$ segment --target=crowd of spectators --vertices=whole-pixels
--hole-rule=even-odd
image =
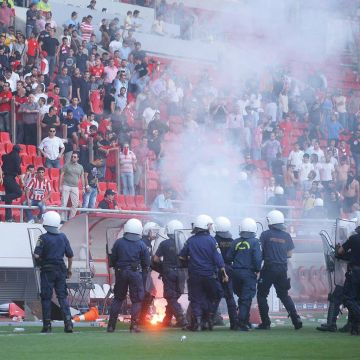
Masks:
[[[51,199],[51,186],[43,179],[47,168],[61,169],[59,187],[63,207],[71,203],[70,217],[74,216],[81,199],[83,207],[119,208],[114,190],[101,191],[99,184],[105,181],[116,182],[115,163],[120,163],[121,194],[126,195],[144,194],[144,180],[146,171],[159,181],[158,192],[175,184],[165,184],[161,178],[162,160],[167,154],[167,144],[175,140],[178,134],[185,131],[195,134],[207,129],[215,129],[224,141],[232,144],[234,151],[233,156],[238,159],[242,185],[258,193],[261,188],[265,191],[259,202],[276,206],[293,205],[300,210],[299,216],[335,218],[341,214],[350,217],[360,211],[359,187],[360,165],[360,95],[357,90],[344,94],[341,89],[329,89],[326,76],[319,72],[310,73],[308,78],[299,80],[283,67],[269,68],[258,74],[253,74],[234,90],[218,81],[206,66],[199,76],[178,69],[170,63],[148,56],[141,43],[136,40],[136,32],[141,23],[136,12],[124,14],[124,22],[117,19],[104,19],[100,25],[101,38],[96,38],[91,13],[81,20],[75,11],[64,24],[57,24],[51,13],[51,4],[46,0],[32,3],[27,11],[25,33],[14,29],[14,13],[9,4],[4,0],[0,9],[0,131],[7,132],[11,130],[12,101],[15,106],[17,144],[35,145],[43,158],[43,165],[27,169],[23,182],[26,203],[41,206]],[[158,197],[152,208],[158,209],[162,203],[169,202],[168,189],[162,199]],[[94,155],[89,162],[89,144],[93,145]],[[114,157],[116,147],[120,149],[119,158]],[[11,11],[8,22],[1,21]],[[96,6],[96,1],[91,1],[89,8]],[[102,191],[105,199],[97,198]],[[28,221],[34,218],[27,212]],[[84,195],[80,197],[80,189],[84,189]]]

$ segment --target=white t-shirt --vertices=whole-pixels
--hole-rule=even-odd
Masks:
[[[117,50],[119,50],[122,46],[122,40],[118,41],[116,40],[114,40],[110,42],[109,47],[110,52],[113,53]]]
[[[310,172],[310,171],[314,170],[314,165],[309,162],[307,163],[302,163],[300,167],[299,178],[301,182],[306,181]]]
[[[295,170],[297,171],[299,170],[301,166],[304,153],[302,150],[296,151],[292,150],[289,155],[288,159],[288,163],[290,163],[295,166]]]
[[[47,156],[50,160],[56,160],[58,157],[60,152],[60,148],[64,148],[63,140],[56,136],[52,138],[48,137],[47,137],[42,140],[39,146],[39,149],[43,151]]]
[[[144,110],[143,115],[146,125],[150,124],[149,123],[153,118],[155,114],[156,110],[157,109],[153,109],[150,107],[148,107]]]
[[[320,173],[320,177],[321,181],[331,181],[332,179],[332,173],[336,170],[332,162],[327,163],[326,162],[322,164]]]

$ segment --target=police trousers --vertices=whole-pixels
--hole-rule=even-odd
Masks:
[[[183,311],[181,306],[178,300],[182,294],[181,289],[180,283],[182,279],[181,278],[178,270],[174,268],[175,269],[169,269],[165,271],[162,276],[164,297],[166,299],[167,303],[165,316],[165,320],[171,321],[173,315],[178,319],[183,316]]]
[[[252,300],[256,293],[256,285],[257,279],[255,273],[249,269],[234,269],[233,276],[233,281],[234,291],[238,298],[238,320],[241,325],[246,325],[249,319]]]
[[[290,279],[287,278],[287,274],[286,270],[274,270],[267,268],[263,268],[260,273],[260,277],[258,281],[258,285],[257,298],[261,320],[263,324],[268,325],[271,323],[268,313],[269,309],[267,302],[267,297],[269,293],[271,286],[274,285],[277,295],[277,296],[281,301],[289,314],[293,322],[297,320],[297,314],[294,303],[291,298],[288,294],[288,290],[291,288],[290,283]]]
[[[344,285],[344,304],[348,309],[354,323],[360,324],[360,267],[357,266],[352,268],[352,270],[346,273],[346,279]]]
[[[141,308],[141,303],[144,298],[144,287],[143,282],[142,273],[138,271],[134,271],[130,269],[116,269],[115,274],[116,278],[114,290],[114,298],[110,310],[110,319],[117,319],[119,313],[123,302],[126,298],[128,290],[129,291],[130,299],[132,304],[131,307],[131,313],[132,321],[138,321],[139,315]]]
[[[204,276],[192,274],[189,275],[188,283],[189,299],[192,312],[193,316],[197,317],[208,316],[215,313],[220,299],[222,298],[223,294],[220,282],[215,274],[211,277]]]
[[[51,321],[51,301],[54,289],[65,321],[71,320],[70,308],[67,299],[67,295],[66,274],[66,270],[65,266],[58,265],[60,266],[55,266],[51,269],[47,270],[42,269],[40,274],[41,286],[41,301],[42,305],[43,321]]]

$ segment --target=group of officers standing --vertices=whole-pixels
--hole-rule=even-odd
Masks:
[[[290,280],[287,276],[287,263],[292,254],[294,246],[291,236],[284,228],[284,215],[278,209],[267,213],[268,230],[263,231],[259,239],[256,238],[257,224],[253,218],[244,218],[240,225],[239,238],[234,240],[230,232],[231,226],[230,220],[222,216],[214,220],[208,215],[199,215],[192,225],[192,234],[180,250],[175,234],[185,229],[183,225],[178,219],[168,222],[165,228],[166,237],[153,253],[153,242],[158,237],[159,226],[151,221],[143,226],[140,220],[134,218],[127,221],[123,229],[123,236],[114,243],[111,253],[111,265],[115,271],[114,297],[110,309],[107,332],[114,332],[119,314],[128,293],[131,301],[131,317],[130,332],[140,332],[139,325],[145,323],[149,308],[154,297],[151,284],[151,270],[160,272],[164,287],[164,297],[167,302],[165,317],[162,324],[169,327],[174,316],[180,327],[193,331],[212,330],[215,316],[221,299],[225,298],[228,310],[231,330],[248,331],[251,327],[249,319],[252,300],[256,293],[261,322],[256,329],[269,330],[271,324],[267,299],[271,286],[274,285],[278,297],[285,307],[296,331],[302,328],[302,321],[288,292],[291,287]],[[43,227],[48,231],[40,237],[34,252],[36,260],[41,267],[41,295],[43,307],[43,332],[51,332],[50,315],[50,305],[52,290],[56,291],[65,321],[65,332],[72,332],[69,308],[66,298],[65,276],[71,276],[72,251],[66,236],[58,231],[60,224],[60,217],[56,212],[50,211],[44,215]],[[183,292],[180,285],[182,280],[183,268],[189,269],[187,278],[189,306],[187,317],[178,301]],[[353,251],[352,255],[354,259],[360,259],[359,242],[351,238],[351,242],[343,245],[341,251]],[[355,312],[354,323],[358,332],[360,320],[360,300],[355,297],[351,305]],[[359,294],[359,266],[354,264],[355,278],[352,283],[354,291]],[[69,258],[68,267],[64,266],[63,255]],[[238,298],[238,305],[234,299],[234,292]],[[215,238],[211,235],[215,231]]]

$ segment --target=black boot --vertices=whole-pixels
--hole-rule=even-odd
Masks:
[[[236,331],[237,330],[238,330],[239,325],[237,319],[234,319],[230,318],[230,330]]]
[[[327,332],[335,332],[337,331],[337,327],[335,323],[335,325],[324,324],[321,324],[320,326],[316,328],[318,331]]]
[[[43,326],[41,332],[42,333],[51,333],[52,331],[51,324],[51,320],[44,320],[43,322]]]
[[[325,332],[336,332],[337,330],[336,322],[337,318],[337,313],[338,313],[337,309],[337,305],[332,301],[330,301],[329,306],[327,317],[327,323],[325,324],[321,324],[321,326],[316,328],[317,330]]]
[[[132,333],[139,333],[141,332],[140,328],[139,328],[136,320],[131,320],[130,331]]]
[[[214,314],[210,313],[208,315],[207,322],[208,326],[208,330],[212,331],[214,326]]]
[[[193,325],[191,330],[194,331],[201,331],[202,328],[201,323],[202,325],[202,321],[201,317],[194,317],[194,320]]]
[[[73,324],[71,320],[67,320],[65,321],[64,322],[64,332],[67,333],[73,333]]]
[[[184,331],[187,328],[188,324],[184,315],[179,315],[177,318],[176,327],[179,327],[183,329]]]
[[[298,330],[302,328],[303,326],[303,324],[300,317],[296,312],[295,314],[291,315],[290,316],[292,322],[295,329],[296,330]]]
[[[114,332],[116,328],[117,318],[112,318],[110,317],[108,322],[107,331],[108,333],[112,333]]]
[[[339,330],[338,331],[342,333],[346,333],[350,332],[350,331],[352,327],[352,325],[350,321],[348,321],[343,327],[339,328]]]
[[[351,327],[350,334],[353,335],[360,335],[360,325],[357,323],[353,322],[351,325]]]
[[[270,323],[266,324],[267,323],[261,323],[254,329],[259,330],[268,330],[272,329],[270,327]]]

